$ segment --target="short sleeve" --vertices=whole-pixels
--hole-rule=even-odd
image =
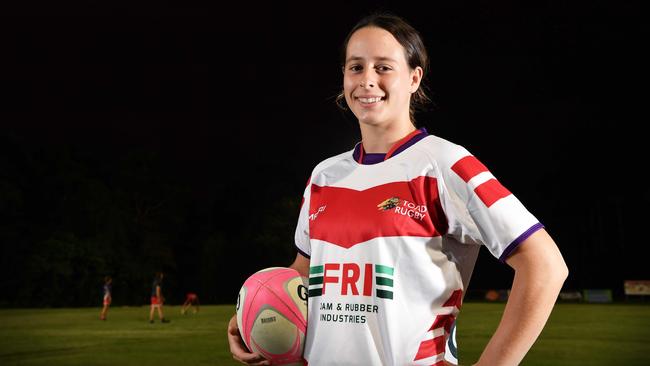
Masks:
[[[449,233],[464,243],[475,243],[485,245],[493,256],[503,261],[515,250],[517,246],[533,233],[543,227],[539,222],[509,190],[503,186],[484,164],[462,147],[458,146],[456,150],[440,163],[441,173],[443,177],[443,204],[449,225]]]
[[[309,179],[304,192],[300,209],[299,216],[295,233],[295,244],[298,251],[305,257],[310,258],[311,250],[309,236],[309,209],[310,205],[311,179]]]

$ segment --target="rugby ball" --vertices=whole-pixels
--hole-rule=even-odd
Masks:
[[[260,354],[271,361],[273,365],[304,365],[303,354],[307,323],[307,296],[308,280],[292,268],[280,267],[271,267],[259,271],[251,275],[244,283],[239,292],[236,306],[238,326],[242,337],[249,350]]]

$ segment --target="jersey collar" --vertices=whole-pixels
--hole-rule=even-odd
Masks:
[[[417,129],[395,143],[386,154],[366,154],[361,141],[357,143],[353,151],[353,159],[360,164],[367,165],[375,164],[387,160],[396,155],[402,152],[429,134],[423,126],[423,128]]]

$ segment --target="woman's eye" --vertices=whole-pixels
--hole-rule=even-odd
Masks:
[[[378,66],[376,69],[380,72],[384,72],[389,71],[392,69],[388,66],[382,65],[383,66]]]
[[[349,67],[350,72],[351,71],[356,71],[354,72],[362,70],[361,66],[357,65],[353,65]]]

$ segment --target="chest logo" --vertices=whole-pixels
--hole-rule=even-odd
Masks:
[[[405,216],[422,221],[427,215],[428,210],[426,205],[418,205],[412,202],[396,197],[392,197],[385,200],[377,205],[379,211],[390,211],[396,214]]]
[[[321,296],[327,293],[343,296],[373,296],[373,288],[375,297],[393,300],[394,274],[395,268],[385,265],[369,263],[360,264],[358,263],[349,262],[347,263],[326,263],[322,265],[310,266],[308,297],[314,297]]]

